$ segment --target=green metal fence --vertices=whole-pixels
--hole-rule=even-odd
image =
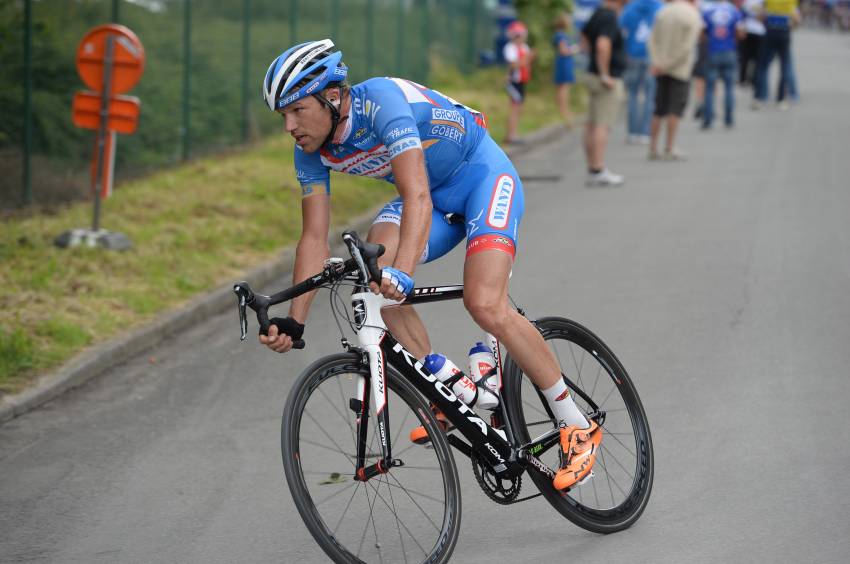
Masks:
[[[84,88],[74,67],[75,50],[87,29],[113,21],[127,26],[138,35],[146,50],[146,70],[138,86],[130,93],[142,99],[142,114],[137,132],[131,136],[119,136],[115,180],[254,140],[280,128],[280,120],[265,108],[259,95],[262,78],[270,61],[294,42],[331,37],[343,51],[354,83],[373,75],[396,75],[427,83],[431,62],[436,58],[465,69],[473,68],[479,50],[492,48],[495,31],[493,0],[19,0],[0,4],[0,210],[35,203],[76,199],[89,191],[88,169],[94,141],[94,132],[74,128],[70,118],[73,93]]]

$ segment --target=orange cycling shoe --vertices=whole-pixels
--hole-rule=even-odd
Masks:
[[[427,430],[424,426],[420,425],[412,430],[410,433],[410,440],[416,444],[426,444],[431,440]],[[447,432],[453,428],[448,420],[442,412],[437,407],[432,404],[431,408],[439,425],[441,426],[444,432]]]
[[[588,428],[580,429],[576,426],[569,426],[560,429],[560,438],[563,464],[552,482],[556,490],[564,490],[577,484],[581,484],[592,476],[592,471],[602,439],[602,430],[595,421],[591,420]]]

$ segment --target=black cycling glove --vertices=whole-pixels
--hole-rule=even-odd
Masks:
[[[295,320],[291,317],[282,318],[278,317],[270,319],[270,325],[274,325],[278,327],[280,334],[285,334],[291,337],[293,341],[301,339],[304,331],[305,325]]]

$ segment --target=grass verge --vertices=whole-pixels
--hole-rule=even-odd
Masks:
[[[50,213],[30,213],[5,219],[0,234],[0,395],[19,392],[42,373],[61,364],[88,346],[100,343],[153,319],[156,315],[182,305],[195,296],[233,280],[250,268],[265,262],[296,241],[300,233],[300,192],[293,172],[291,139],[279,134],[234,153],[199,160],[120,185],[102,207],[103,226],[127,234],[134,244],[133,250],[121,253],[81,248],[61,250],[53,246],[53,239],[64,230],[91,225],[92,204],[80,202]],[[431,83],[447,94],[486,113],[493,138],[503,137],[508,98],[502,89],[503,70],[495,69],[479,72],[466,79],[444,68]],[[333,174],[332,219],[336,227],[396,195],[394,187],[384,182]],[[522,132],[531,131],[556,120],[553,89],[542,85],[531,91],[523,113]]]

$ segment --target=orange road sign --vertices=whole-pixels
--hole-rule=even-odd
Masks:
[[[109,102],[108,115],[106,129],[125,134],[134,133],[137,127],[140,113],[140,102],[137,97],[117,95],[112,97]],[[101,97],[99,93],[88,91],[76,92],[73,100],[72,113],[73,124],[81,128],[97,130],[100,125]]]
[[[79,75],[87,87],[99,93],[103,89],[104,61],[106,54],[107,37],[113,36],[113,61],[110,94],[121,94],[133,88],[143,73],[145,60],[144,48],[136,35],[127,27],[116,24],[106,24],[91,29],[84,37],[78,48],[76,62]]]

